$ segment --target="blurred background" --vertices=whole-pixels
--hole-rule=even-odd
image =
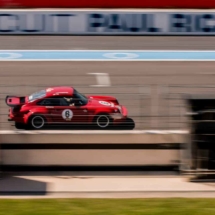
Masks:
[[[185,129],[187,120],[185,116],[186,110],[184,99],[185,94],[195,93],[200,94],[210,94],[214,92],[214,55],[213,51],[215,46],[215,13],[212,9],[215,5],[214,1],[172,1],[166,0],[161,2],[156,0],[148,1],[135,0],[131,1],[110,1],[94,0],[90,1],[58,0],[49,1],[0,0],[1,13],[0,18],[0,49],[6,53],[0,53],[1,118],[0,123],[1,129],[11,129],[7,121],[7,108],[4,101],[5,95],[17,94],[26,95],[45,87],[60,85],[70,85],[75,87],[84,94],[104,94],[116,96],[120,102],[128,108],[129,114],[136,121],[136,129]],[[90,59],[90,53],[87,60],[63,59],[54,50],[80,51],[89,50],[102,50],[120,52],[122,56],[113,55],[102,60]],[[50,51],[56,54],[55,61],[49,59],[40,61],[38,56],[28,57],[33,50]],[[145,51],[146,58],[138,59],[132,56],[135,50],[140,51]],[[19,50],[28,50],[26,59],[20,56]],[[181,51],[180,60],[175,55],[174,51]],[[200,51],[204,51],[200,56],[196,57],[195,54]],[[159,53],[162,59],[155,57]],[[105,76],[102,82],[100,76]],[[189,51],[194,51],[188,56]],[[151,50],[155,52],[150,54]]]
[[[186,101],[188,95],[198,94],[202,96],[214,96],[215,86],[215,1],[207,0],[162,0],[87,0],[39,0],[35,1],[19,0],[0,0],[0,116],[1,141],[0,160],[3,170],[16,170],[18,165],[21,170],[34,168],[39,171],[42,165],[46,171],[51,164],[52,170],[56,171],[62,168],[71,170],[75,166],[86,165],[91,164],[95,167],[100,165],[131,166],[136,164],[140,167],[145,166],[147,170],[151,171],[150,167],[159,167],[180,172],[180,164],[184,165],[182,169],[202,168],[209,169],[207,161],[212,159],[215,164],[214,148],[211,156],[201,150],[200,155],[195,151],[197,145],[193,146],[196,135],[193,140],[183,136],[165,136],[165,131],[173,131],[174,135],[179,131],[188,131],[190,124],[187,115],[189,111]],[[16,129],[8,123],[8,108],[5,103],[5,95],[29,95],[44,88],[69,84],[85,95],[95,94],[115,96],[120,102],[128,108],[129,117],[133,118],[136,124],[136,131],[121,135],[114,133],[112,137],[105,134],[98,134],[87,132],[80,133],[84,139],[78,137],[79,133],[72,133],[75,137],[68,133],[64,136],[60,133],[45,133],[41,139],[34,133],[27,134],[11,132]],[[190,187],[185,182],[181,184],[171,178],[168,183],[163,182],[158,186],[153,186],[158,182],[149,182],[149,187],[155,190],[162,189],[166,191],[170,189],[167,185],[174,184],[172,189],[185,190],[204,190],[210,191],[212,187]],[[61,190],[65,191],[64,182],[59,180],[54,190]],[[144,131],[156,130],[160,136],[148,136]],[[105,191],[107,183],[95,180],[94,184],[99,184]],[[124,192],[134,182],[126,181]],[[143,189],[142,184],[137,182],[138,186],[134,190]],[[118,188],[120,180],[109,190]],[[29,185],[29,190],[35,189],[33,185]],[[83,186],[88,191],[89,183]],[[42,191],[46,192],[48,188],[41,187]],[[47,179],[46,183],[56,179]],[[204,164],[198,161],[207,160]],[[82,191],[82,182],[79,185]],[[185,142],[187,147],[183,148]],[[5,186],[0,189],[4,190]]]

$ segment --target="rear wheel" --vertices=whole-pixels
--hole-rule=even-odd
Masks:
[[[43,116],[39,115],[34,115],[36,116],[32,116],[29,121],[29,128],[34,129],[41,129],[45,127],[45,118]]]
[[[101,115],[96,116],[94,122],[96,126],[96,128],[103,129],[107,129],[111,127],[112,125],[112,119],[108,116],[110,115],[105,114],[101,114]]]

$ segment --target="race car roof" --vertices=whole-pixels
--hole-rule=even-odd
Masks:
[[[46,89],[46,97],[59,96],[72,96],[74,91],[74,88],[73,87],[65,86],[61,86],[57,87],[51,87]]]

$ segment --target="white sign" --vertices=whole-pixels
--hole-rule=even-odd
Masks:
[[[67,121],[71,121],[71,120],[73,117],[73,112],[69,109],[65,109],[62,113],[62,115],[63,119]]]
[[[0,10],[0,34],[42,34],[55,35],[59,34],[70,35],[215,35],[215,12],[212,10],[198,10],[192,11],[186,10],[186,12],[179,10],[152,10],[148,11],[142,10],[128,10],[124,11],[112,10],[107,11],[79,10],[37,10],[39,11],[31,10],[20,11],[14,10]],[[122,55],[121,58],[135,58],[135,56],[126,55]],[[112,58],[119,58],[121,55],[115,55],[108,57]],[[14,58],[15,56],[8,55]]]

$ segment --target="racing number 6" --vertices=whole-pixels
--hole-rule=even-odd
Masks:
[[[67,110],[65,114],[68,119],[70,116],[69,110],[68,112]]]

